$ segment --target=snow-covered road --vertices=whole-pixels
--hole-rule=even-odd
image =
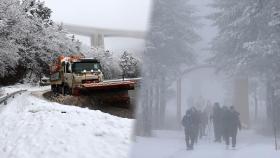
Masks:
[[[0,109],[0,157],[3,158],[83,158],[124,158],[128,157],[133,120],[120,118],[97,111],[90,110],[72,106],[66,106],[55,103],[51,103],[31,95],[30,90],[22,95],[18,96],[10,102],[4,108]]]
[[[224,144],[216,143],[209,139],[200,140],[199,143],[195,145],[195,149],[192,151],[187,151],[185,145],[184,137],[183,132],[165,131],[157,132],[156,137],[155,138],[146,138],[138,137],[136,142],[133,146],[131,156],[131,158],[187,158],[185,157],[194,158],[246,158],[250,157],[255,158],[280,158],[280,151],[275,151],[274,146],[274,140],[271,138],[264,137],[256,134],[252,131],[242,131],[239,136],[237,142],[237,146],[236,150],[226,149]]]

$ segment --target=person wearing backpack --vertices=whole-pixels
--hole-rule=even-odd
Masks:
[[[199,125],[198,124],[199,121],[196,119],[198,119],[198,115],[197,111],[195,107],[191,107],[193,108],[188,109],[185,114],[182,121],[182,126],[183,124],[185,134],[185,138],[187,149],[188,150],[193,150],[194,148],[195,139],[198,131],[197,130]]]

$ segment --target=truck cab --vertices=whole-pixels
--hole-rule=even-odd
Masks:
[[[101,66],[99,61],[95,59],[83,59],[73,63],[67,62],[65,64],[65,81],[72,86],[76,87],[77,86],[84,83],[96,83],[103,82],[103,74],[101,70]]]

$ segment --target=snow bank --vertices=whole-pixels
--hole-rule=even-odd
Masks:
[[[129,149],[130,141],[130,136],[132,129],[132,125],[133,121],[128,119],[120,118],[103,113],[99,111],[94,111],[72,106],[66,106],[41,100],[30,95],[30,91],[20,96],[19,96],[11,102],[5,107],[1,109],[0,118],[0,152],[1,158],[66,158],[126,158]]]
[[[133,144],[131,158],[187,158],[185,157],[194,158],[246,158],[250,157],[255,158],[279,158],[280,154],[280,151],[275,151],[274,146],[274,142],[272,138],[269,138],[258,135],[251,131],[242,131],[238,137],[236,150],[226,150],[224,144],[216,143],[212,141],[214,139],[205,139],[198,142],[198,144],[195,144],[193,151],[187,151],[186,148],[183,132],[166,131],[162,131],[157,133],[156,132],[156,136],[152,138],[137,137],[137,142]]]

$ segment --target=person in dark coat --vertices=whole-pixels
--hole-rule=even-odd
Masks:
[[[222,134],[222,111],[220,107],[219,103],[215,103],[213,109],[213,113],[211,117],[213,121],[214,131],[215,138],[215,142],[221,142]]]
[[[227,149],[230,143],[230,138],[232,138],[232,147],[235,148],[236,146],[236,140],[238,129],[241,130],[241,123],[239,117],[240,114],[235,110],[233,106],[231,106],[230,109],[224,112],[224,127],[225,125],[224,135]]]
[[[198,125],[198,116],[196,108],[193,107],[186,111],[186,113],[184,117],[183,116],[182,124],[184,127],[185,134],[185,138],[187,149],[188,150],[193,150],[194,143],[197,135]]]

